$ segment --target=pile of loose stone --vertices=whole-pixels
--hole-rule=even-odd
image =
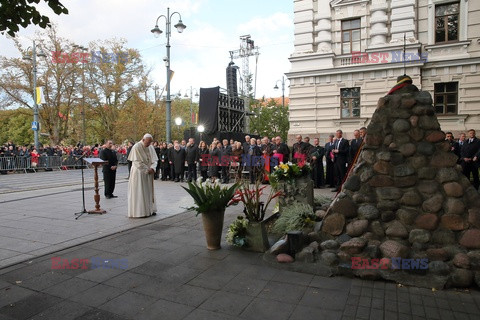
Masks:
[[[435,115],[431,95],[427,92],[420,91],[412,84],[391,95],[381,98],[367,130],[366,141],[353,170],[345,182],[340,193],[327,210],[317,212],[323,219],[320,229],[305,236],[305,247],[295,255],[296,260],[328,266],[333,274],[348,274],[373,279],[381,278],[409,285],[434,288],[442,288],[446,286],[469,287],[475,283],[480,287],[480,195],[461,172],[456,155],[452,153]],[[428,268],[408,270],[392,269],[391,258],[416,259],[428,259]],[[387,268],[369,268],[373,259],[386,259]],[[357,261],[365,261],[362,268],[352,269],[352,257]],[[277,254],[282,252],[282,247],[274,246],[271,252]]]

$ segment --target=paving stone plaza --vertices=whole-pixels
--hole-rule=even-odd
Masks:
[[[323,277],[288,270],[282,265],[273,266],[265,262],[262,254],[246,251],[230,246],[223,240],[221,251],[208,251],[205,247],[205,239],[201,219],[193,213],[182,213],[183,208],[192,205],[178,184],[156,182],[155,191],[162,204],[156,217],[136,220],[127,219],[125,211],[126,173],[122,167],[117,185],[118,199],[101,199],[101,205],[109,212],[103,216],[87,215],[75,220],[74,213],[81,209],[81,193],[78,184],[71,182],[79,177],[76,171],[50,172],[2,177],[0,185],[1,219],[0,319],[477,319],[480,312],[480,293],[476,290],[433,290],[396,285],[392,282],[362,280],[343,277]],[[52,258],[79,259],[127,260],[127,268],[94,268],[90,262],[85,269],[52,269]],[[226,212],[225,227],[240,213],[241,207],[229,207]],[[87,173],[87,207],[92,207],[91,171]],[[43,185],[47,186],[38,192],[42,197],[33,196],[31,188],[36,189]],[[26,187],[22,179],[28,179],[31,189]]]

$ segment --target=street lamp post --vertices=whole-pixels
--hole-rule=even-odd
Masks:
[[[191,85],[190,89],[187,89],[185,93],[184,97],[187,98],[189,97],[188,93],[190,90],[190,119],[192,127],[194,122],[193,117],[193,96],[194,96],[193,92],[195,91],[195,97],[198,97],[199,95],[197,89],[194,89]]]
[[[82,107],[81,111],[82,119],[82,147],[85,147],[86,139],[86,125],[85,104],[85,95],[84,91],[85,87],[85,59],[81,58],[82,64]],[[72,46],[76,49],[82,50],[80,51],[84,52],[88,51],[88,49],[82,46],[78,45],[74,45]]]
[[[39,151],[39,129],[40,131],[39,122],[39,114],[37,102],[36,86],[37,78],[37,72],[36,57],[46,57],[40,47],[40,51],[37,55],[36,50],[36,44],[34,39],[32,49],[32,57],[28,56],[28,51],[31,47],[27,48],[27,55],[23,56],[23,60],[32,60],[33,70],[33,84],[34,116],[34,120],[35,127],[32,123],[32,128],[34,131],[34,140],[35,148]]]
[[[166,110],[166,139],[167,143],[171,141],[171,109],[170,86],[170,82],[171,78],[170,71],[170,47],[171,25],[171,19],[174,14],[178,14],[179,18],[178,23],[174,26],[180,34],[187,27],[182,22],[180,13],[174,11],[171,15],[168,7],[167,9],[167,15],[160,15],[156,20],[155,27],[151,31],[157,38],[162,32],[158,26],[158,20],[162,17],[164,17],[166,21],[166,34],[167,42],[166,47],[167,57],[164,59],[166,67],[167,75],[167,82],[166,87],[167,87]]]
[[[203,137],[202,136],[205,129],[205,127],[204,126],[200,124],[199,126],[198,124],[197,130],[200,134],[200,140],[201,142]]]
[[[275,85],[274,88],[276,90],[280,89],[279,88],[277,83],[281,81],[282,89],[282,107],[286,106],[285,105],[285,78],[286,77],[282,76],[282,80],[277,80]]]

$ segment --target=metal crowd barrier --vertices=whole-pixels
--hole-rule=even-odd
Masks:
[[[31,159],[28,157],[0,157],[0,171],[4,172],[13,171],[22,171],[26,172],[31,169]]]
[[[55,169],[59,170],[78,169],[82,166],[86,167],[86,164],[82,161],[78,161],[79,156],[67,155],[69,156],[39,156],[36,164],[32,162],[30,157],[0,157],[0,173],[22,171],[24,172],[35,171],[39,169],[50,171]],[[118,163],[121,164],[127,164],[127,159],[126,155],[117,153]]]
[[[117,152],[116,155],[117,155],[118,163],[119,164],[127,164],[127,156],[123,154],[121,154]]]

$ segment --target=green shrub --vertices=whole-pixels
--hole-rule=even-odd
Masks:
[[[317,207],[322,207],[322,206],[330,204],[332,202],[332,198],[328,196],[322,195],[316,195],[314,198],[314,206]]]
[[[313,209],[310,205],[303,203],[298,202],[294,202],[294,203],[284,208],[281,214],[274,224],[273,229],[273,233],[284,234],[290,231],[297,230],[301,230],[308,227],[312,227],[317,218],[313,213]]]

